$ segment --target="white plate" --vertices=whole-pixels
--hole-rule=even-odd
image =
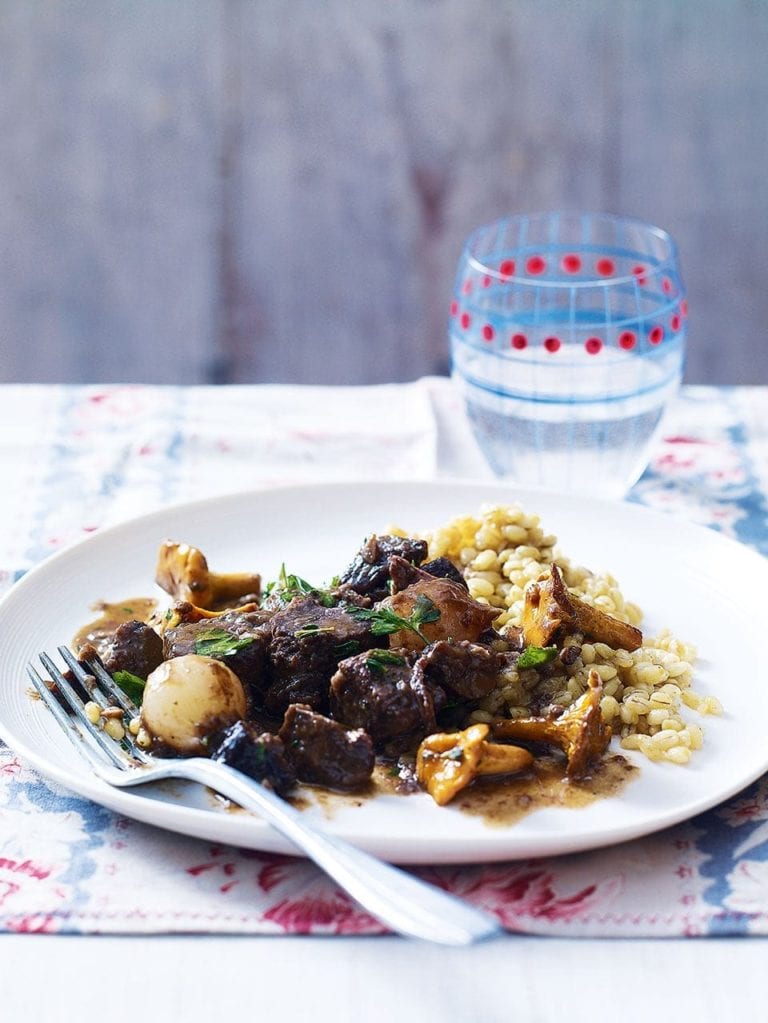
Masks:
[[[214,570],[257,570],[274,579],[281,564],[313,581],[327,581],[347,564],[365,536],[395,523],[414,531],[433,528],[457,514],[476,513],[483,501],[520,502],[526,510],[540,514],[545,531],[555,533],[566,556],[595,570],[613,573],[627,598],[643,606],[649,635],[664,627],[699,646],[696,690],[719,696],[727,712],[721,718],[705,718],[706,745],[686,767],[651,763],[639,757],[640,775],[617,796],[579,809],[542,809],[507,827],[491,826],[452,807],[438,808],[427,795],[379,796],[360,805],[342,798],[330,811],[325,799],[305,811],[330,830],[387,859],[405,863],[478,862],[568,853],[631,839],[680,822],[730,797],[768,769],[765,723],[768,718],[768,686],[765,676],[764,598],[768,590],[768,561],[711,531],[635,506],[514,489],[491,483],[369,483],[283,488],[211,499],[154,513],[102,532],[53,557],[25,576],[0,603],[0,731],[7,743],[45,775],[69,789],[128,816],[181,833],[265,851],[292,852],[291,846],[253,815],[221,808],[209,792],[193,785],[174,785],[150,795],[112,789],[91,775],[40,701],[31,700],[24,665],[39,652],[69,642],[76,629],[91,617],[91,605],[98,599],[117,600],[154,593],[152,580],[158,544],[165,536],[183,540],[204,549]]]

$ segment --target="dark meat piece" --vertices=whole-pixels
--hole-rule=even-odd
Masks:
[[[436,730],[435,716],[445,701],[445,694],[421,675],[416,677],[406,655],[390,650],[372,650],[344,660],[331,680],[331,710],[333,717],[351,727],[363,728],[376,742],[412,734],[422,736]]]
[[[457,642],[439,641],[429,646],[418,659],[414,667],[414,672],[422,675],[428,683],[439,686],[460,699],[471,700],[482,698],[498,685],[500,672],[510,663],[510,656],[495,652],[486,647],[466,641]]]
[[[294,768],[300,781],[336,790],[349,791],[362,788],[368,783],[374,767],[374,748],[370,738],[362,729],[348,730],[335,721],[316,713],[307,705],[293,704],[287,710],[279,735],[284,745],[287,757]]]
[[[425,541],[389,536],[372,536],[366,541],[349,566],[340,577],[341,590],[350,589],[362,595],[369,597],[375,602],[387,596],[389,592],[389,558],[395,554],[407,562],[419,565],[427,555],[427,545]]]
[[[231,611],[212,618],[206,618],[193,622],[184,622],[165,631],[163,644],[165,660],[191,653],[200,653],[215,657],[227,665],[238,677],[245,687],[251,701],[257,703],[269,683],[267,656],[266,652],[270,634],[268,622],[270,616],[261,611],[247,612]],[[231,652],[227,652],[228,638],[232,641]]]
[[[456,583],[468,589],[466,581],[462,573],[448,558],[441,557],[420,565],[422,570],[437,578],[444,578]]]
[[[366,622],[357,620],[342,607],[326,607],[319,604],[311,597],[300,597],[293,600],[289,606],[276,613],[271,621],[271,640],[269,646],[269,656],[272,680],[264,701],[267,710],[273,713],[283,713],[291,703],[303,703],[321,712],[327,709],[330,679],[340,661],[358,652],[375,646],[377,641]]]
[[[117,671],[127,671],[145,680],[148,676],[163,660],[163,641],[153,629],[141,621],[132,620],[122,624],[116,629],[104,651],[102,659],[105,666],[110,673]]]
[[[269,786],[282,796],[290,791],[296,784],[296,773],[291,763],[286,759],[284,745],[280,738],[269,733],[261,733],[255,728],[244,721],[239,721],[226,729],[220,742],[212,755],[212,759],[224,763]]]

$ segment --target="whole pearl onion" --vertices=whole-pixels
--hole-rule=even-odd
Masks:
[[[141,712],[142,725],[156,743],[186,755],[204,754],[206,749],[203,739],[210,733],[224,728],[245,717],[247,712],[247,700],[243,686],[237,675],[219,660],[195,654],[188,654],[165,661],[149,675],[144,691]]]

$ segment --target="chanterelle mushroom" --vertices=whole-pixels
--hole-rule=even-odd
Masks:
[[[556,717],[501,719],[492,722],[492,734],[499,738],[543,742],[557,746],[565,752],[567,757],[567,777],[574,780],[584,777],[597,760],[602,756],[609,744],[612,732],[611,727],[604,722],[600,705],[602,694],[602,682],[597,672],[593,670],[588,675],[588,690],[567,709]]]
[[[499,611],[473,599],[465,588],[449,579],[435,577],[393,555],[389,560],[393,581],[402,585],[376,606],[383,610],[389,609],[402,618],[409,619],[424,601],[431,609],[431,615],[425,619],[418,632],[410,630],[399,631],[390,637],[390,647],[399,649],[422,650],[428,643],[444,640],[475,642],[498,616]]]
[[[238,573],[228,574],[219,574],[209,571],[207,560],[200,550],[185,543],[166,540],[161,544],[158,556],[155,580],[159,586],[177,600],[185,601],[200,608],[209,610],[260,592],[261,579],[259,575]]]
[[[533,761],[531,752],[515,746],[497,744],[487,741],[489,726],[485,724],[476,724],[462,731],[451,733],[438,733],[428,736],[422,741],[417,754],[417,779],[439,805],[445,805],[460,791],[481,775],[496,775],[518,772],[527,769]]]
[[[552,564],[550,575],[531,583],[526,587],[522,623],[524,641],[527,646],[544,647],[550,645],[564,627],[584,634],[615,649],[636,650],[642,645],[642,633],[632,625],[622,622],[599,609],[583,601],[567,590],[558,566]]]

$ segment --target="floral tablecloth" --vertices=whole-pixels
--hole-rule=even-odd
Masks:
[[[364,388],[231,387],[223,388],[5,386],[0,389],[0,469],[5,485],[0,508],[0,593],[48,554],[102,527],[169,503],[281,482],[358,478],[428,479],[436,476],[489,475],[466,430],[448,381],[432,377],[412,384]],[[47,782],[0,742],[0,930],[20,932],[127,933],[379,933],[383,929],[305,860],[239,850],[174,835],[111,813]],[[681,826],[615,848],[552,859],[478,866],[418,868],[417,874],[495,912],[510,931],[569,936],[678,936],[768,933],[768,775],[731,801]],[[630,499],[656,508],[674,510],[768,554],[768,388],[685,388],[666,418],[664,437]]]

